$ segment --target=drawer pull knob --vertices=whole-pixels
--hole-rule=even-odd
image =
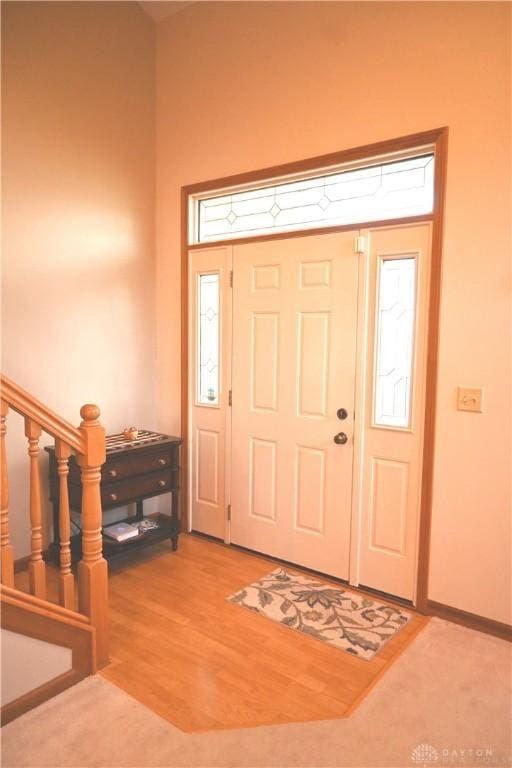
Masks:
[[[158,484],[161,487],[165,487],[166,485],[166,481],[164,480],[160,480],[159,479]]]
[[[167,464],[167,460],[164,458],[159,458],[158,460],[158,464],[164,466]]]
[[[117,499],[117,494],[113,493],[111,493],[110,492],[109,497],[111,501],[116,501]]]
[[[117,470],[113,469],[110,469],[108,473],[110,477],[114,478],[117,477]]]

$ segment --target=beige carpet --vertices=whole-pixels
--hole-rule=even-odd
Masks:
[[[400,768],[408,766],[511,766],[510,720],[511,716],[511,648],[508,643],[434,618],[387,673],[349,719],[198,734],[184,734],[100,677],[90,678],[3,728],[2,761],[3,768],[87,768],[91,766],[131,768],[195,766],[199,768],[257,766],[264,768],[307,767]],[[412,760],[413,749],[423,760]]]

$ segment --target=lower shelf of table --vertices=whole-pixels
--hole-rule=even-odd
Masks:
[[[108,559],[117,555],[128,551],[132,549],[158,542],[170,538],[173,542],[173,548],[176,549],[178,540],[178,526],[173,519],[167,516],[159,514],[156,514],[143,517],[157,523],[159,527],[147,531],[141,532],[135,537],[119,542],[103,534],[103,550],[104,556]],[[132,517],[115,522],[123,522],[136,525],[137,521]]]
[[[179,522],[171,517],[160,514],[146,515],[143,519],[155,521],[159,527],[140,533],[136,536],[122,542],[117,541],[105,535],[102,536],[103,546],[103,556],[109,560],[121,555],[167,539],[171,539],[174,551],[177,547],[179,532]],[[81,535],[71,536],[71,547],[73,564],[81,560]],[[133,517],[126,517],[115,522],[134,524],[140,521]],[[51,554],[54,560],[58,562],[58,549],[56,544],[51,544]]]

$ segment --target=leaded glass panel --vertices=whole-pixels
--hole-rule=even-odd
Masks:
[[[219,273],[215,274],[201,274],[198,278],[198,346],[198,391],[197,395],[199,404],[218,405],[219,401]]]
[[[375,378],[374,425],[381,426],[407,428],[410,424],[411,379],[414,341],[414,324],[416,293],[416,260],[413,256],[404,258],[382,259],[379,262],[379,281],[377,311]]]
[[[434,154],[421,156],[290,182],[198,200],[198,222],[197,243],[276,232],[383,220],[431,213],[433,209]]]

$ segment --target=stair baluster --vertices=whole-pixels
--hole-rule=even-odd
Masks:
[[[14,587],[14,561],[13,548],[10,543],[9,528],[9,499],[8,480],[5,439],[6,431],[6,417],[9,409],[7,403],[1,400],[0,433],[1,469],[1,501],[0,524],[1,566],[1,579],[2,583],[9,587]]]
[[[70,521],[69,498],[68,489],[69,459],[71,452],[70,447],[60,440],[55,439],[55,453],[57,461],[57,470],[59,478],[59,529],[60,551],[59,594],[60,603],[63,607],[74,610],[74,577],[71,570]]]
[[[30,418],[25,418],[25,434],[28,439],[28,452],[30,459],[30,509],[31,531],[31,553],[29,563],[29,573],[30,589],[32,594],[42,599],[46,599],[46,580],[45,563],[42,556],[43,541],[42,536],[42,520],[41,497],[39,463],[38,459],[40,451],[39,444],[39,438],[41,434],[41,427]]]

